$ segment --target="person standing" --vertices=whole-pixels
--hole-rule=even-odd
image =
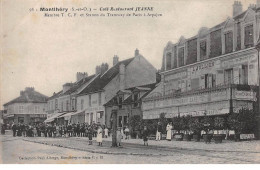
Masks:
[[[148,131],[146,126],[144,126],[143,136],[144,146],[146,146],[144,145],[148,146]]]
[[[166,140],[171,141],[172,135],[172,127],[171,123],[168,123],[166,127],[167,134],[166,139]]]
[[[121,142],[122,138],[121,128],[118,128],[117,131],[117,142],[118,146],[121,146]]]
[[[157,131],[156,138],[156,142],[157,140],[160,141],[161,139],[162,126],[160,122],[158,122]]]
[[[125,133],[125,138],[126,140],[129,139],[129,129],[126,125],[125,131],[124,129]]]
[[[13,124],[12,127],[13,133],[13,137],[17,136],[16,135],[16,132],[17,128],[16,124]]]
[[[92,140],[93,130],[91,126],[89,126],[88,131],[89,145],[92,145]]]
[[[105,138],[108,138],[108,128],[106,126],[104,132],[105,130]]]
[[[99,146],[102,146],[102,134],[103,128],[102,130],[101,126],[98,126],[97,135],[96,141],[99,143]]]

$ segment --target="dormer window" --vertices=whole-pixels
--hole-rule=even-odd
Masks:
[[[119,95],[118,98],[118,105],[119,109],[122,109],[123,101],[123,95]]]
[[[244,41],[245,48],[248,48],[253,46],[254,45],[253,40],[254,39],[253,36],[253,25],[249,25],[245,27],[245,43]]]

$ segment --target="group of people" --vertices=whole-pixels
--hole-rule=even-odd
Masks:
[[[36,137],[42,137],[40,136],[49,137],[88,137],[91,132],[92,136],[97,137],[98,133],[98,130],[99,126],[103,129],[102,132],[102,136],[107,138],[109,135],[109,129],[101,125],[94,124],[90,125],[84,123],[80,124],[81,123],[64,125],[48,124],[42,123],[35,125],[29,125],[21,123],[17,123],[19,124],[13,124],[12,126],[13,136]]]

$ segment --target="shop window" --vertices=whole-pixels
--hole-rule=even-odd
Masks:
[[[127,125],[128,121],[128,117],[126,116],[124,116],[123,123],[124,127]]]
[[[233,50],[233,32],[231,31],[225,34],[225,53],[231,53]]]
[[[179,47],[178,53],[178,57],[179,67],[184,66],[184,47],[180,48]]]
[[[93,113],[90,113],[90,124],[94,123],[93,122]]]
[[[166,58],[166,70],[170,70],[171,68],[172,57],[171,53],[167,53]]]
[[[202,41],[200,43],[200,60],[205,60],[206,59],[207,51],[207,45],[206,40]]]
[[[226,71],[225,69],[224,78],[224,83],[227,84],[232,84],[233,82],[233,69],[227,69]]]
[[[216,86],[216,75],[214,74],[205,74],[205,88],[211,88]]]
[[[75,109],[75,98],[73,98],[72,101],[72,111],[76,110]]]
[[[18,117],[18,122],[23,124],[24,122],[24,117]]]
[[[122,116],[119,116],[119,120],[118,123],[119,127],[122,127]]]
[[[245,48],[253,47],[254,43],[253,42],[253,25],[248,25],[250,26],[246,26],[245,29],[245,41],[244,42]]]
[[[105,112],[102,111],[97,113],[97,118],[100,119],[103,117],[103,113]]]

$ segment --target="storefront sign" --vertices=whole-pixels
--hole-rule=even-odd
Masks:
[[[214,67],[215,63],[214,62],[216,61],[210,61],[212,62],[202,63],[202,64],[191,67],[191,72],[192,76],[194,74],[198,74],[201,73],[199,72],[203,70],[203,71],[210,68]]]
[[[245,139],[243,140],[250,139],[254,139],[255,138],[254,134],[240,134],[240,139]]]
[[[187,77],[187,70],[182,72],[172,74],[170,75],[166,75],[165,77],[166,82],[167,81],[175,79],[183,78]]]
[[[255,55],[250,55],[252,56],[244,56],[232,59],[225,61],[222,62],[222,67],[224,68],[228,68],[233,67],[237,65],[240,65],[249,61],[249,60],[253,60],[255,59]]]
[[[235,94],[235,98],[238,99],[247,100],[256,101],[256,93],[255,93],[251,91],[237,91],[236,89],[234,96]]]

